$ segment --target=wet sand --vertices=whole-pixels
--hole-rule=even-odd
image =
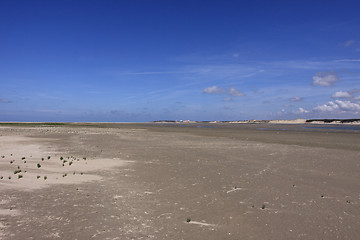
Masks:
[[[326,129],[305,129],[304,125],[256,124],[192,124],[184,125],[162,124],[67,124],[58,126],[26,125],[0,125],[0,191],[0,239],[312,239],[357,239],[360,234],[360,142],[359,132],[352,130]]]

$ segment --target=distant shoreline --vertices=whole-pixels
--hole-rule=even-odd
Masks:
[[[276,120],[254,120],[223,121],[204,121],[182,120],[158,120],[147,122],[39,122],[21,122],[13,121],[15,122],[7,121],[0,122],[0,125],[16,126],[17,125],[35,125],[37,126],[42,125],[51,126],[72,125],[76,125],[80,126],[86,124],[84,125],[103,124],[120,124],[153,123],[173,123],[177,124],[198,123],[219,123],[242,124],[337,124],[356,125],[360,125],[360,119],[306,119],[284,120],[280,119]]]
[[[185,123],[225,123],[246,124],[258,124],[262,123],[277,124],[353,124],[360,125],[360,119],[307,119],[298,119],[294,120],[250,120],[228,121],[192,121],[188,120],[182,121],[183,120],[178,121],[174,120],[164,120],[152,121],[152,123],[180,123],[178,124]]]

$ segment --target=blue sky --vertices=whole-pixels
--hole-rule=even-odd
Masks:
[[[190,1],[125,1],[78,1],[2,0],[0,6],[0,121],[129,121],[138,122],[165,119],[216,120],[321,118],[360,118],[360,1]]]

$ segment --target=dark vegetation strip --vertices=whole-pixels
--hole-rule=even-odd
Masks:
[[[314,122],[318,122],[321,121],[319,122],[330,123],[335,122],[346,123],[359,122],[360,120],[360,119],[310,119],[305,121],[308,123]]]

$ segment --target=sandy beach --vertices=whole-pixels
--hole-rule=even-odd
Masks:
[[[360,139],[358,130],[350,129],[309,127],[302,124],[203,124],[105,123],[58,125],[24,124],[0,124],[0,240],[31,239],[241,239],[357,239],[360,235]]]

